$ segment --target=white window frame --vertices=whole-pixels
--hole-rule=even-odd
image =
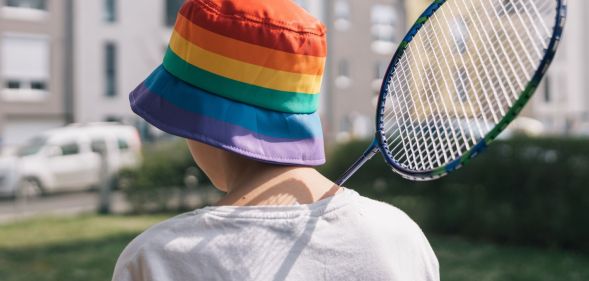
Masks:
[[[0,58],[1,60],[3,50],[1,49],[3,46],[2,40],[10,37],[15,38],[26,38],[37,39],[46,41],[47,47],[47,76],[44,80],[33,77],[28,77],[20,76],[22,77],[11,76],[1,73],[4,71],[0,64],[0,98],[5,101],[12,102],[40,102],[46,100],[50,92],[50,81],[51,53],[51,44],[49,36],[40,34],[12,33],[0,33]],[[11,89],[7,88],[7,83],[12,80],[17,81],[22,85],[19,89]],[[40,90],[32,88],[33,84],[38,81],[45,82],[45,89]]]
[[[4,18],[9,19],[29,21],[43,21],[48,19],[49,9],[49,1],[45,0],[46,9],[38,9],[26,7],[17,7],[7,6],[6,2],[3,2],[3,5],[0,10],[0,15]]]
[[[336,29],[340,31],[344,31],[348,30],[351,26],[351,15],[352,9],[351,5],[350,0],[335,0],[333,8],[334,18],[334,25]]]
[[[371,8],[371,32],[373,39],[371,46],[372,49],[375,53],[385,55],[391,55],[395,50],[399,42],[398,33],[402,19],[400,14],[395,10],[397,5],[387,4],[374,4]],[[393,22],[382,22],[377,20],[376,14],[384,11],[386,9],[391,9]],[[389,36],[385,36],[388,32]]]

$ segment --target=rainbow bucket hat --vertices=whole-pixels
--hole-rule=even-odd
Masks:
[[[320,120],[317,110],[327,51],[325,27],[316,19],[290,0],[187,0],[181,8],[163,63],[129,95],[133,111],[151,124],[168,133],[201,142],[264,162],[287,165],[317,166],[325,163],[323,134]]]

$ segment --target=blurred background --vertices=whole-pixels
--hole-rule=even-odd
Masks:
[[[181,212],[214,203],[220,196],[194,164],[183,142],[158,130],[135,116],[129,108],[128,95],[162,60],[182,0],[0,0],[0,280],[109,280],[118,255],[131,239],[151,225]],[[487,153],[457,173],[432,183],[410,183],[393,174],[379,158],[372,161],[347,184],[364,195],[393,204],[408,213],[426,232],[439,258],[443,280],[589,280],[589,81],[589,29],[583,18],[589,7],[589,1],[569,0],[568,21],[562,44],[556,59],[530,104]],[[329,152],[328,164],[320,169],[334,180],[366,147],[374,132],[373,115],[382,79],[393,54],[408,29],[431,1],[423,0],[297,0],[298,4],[323,21],[329,30],[329,59],[322,91],[321,113]]]

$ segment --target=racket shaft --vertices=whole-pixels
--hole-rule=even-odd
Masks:
[[[379,143],[375,140],[371,145],[355,163],[351,165],[351,166],[336,182],[337,185],[340,186],[344,185],[363,165],[371,159],[379,152],[378,144]]]

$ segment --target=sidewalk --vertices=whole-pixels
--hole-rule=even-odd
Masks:
[[[0,224],[4,224],[38,216],[72,216],[87,213],[93,213],[97,212],[99,201],[99,194],[96,192],[78,192],[74,193],[65,193],[30,199],[8,200],[4,200],[0,201]],[[193,192],[185,194],[183,200],[190,206],[198,206],[217,201],[219,195],[213,192]],[[111,212],[115,214],[122,214],[127,213],[131,210],[130,206],[125,199],[124,194],[120,192],[114,192],[111,196]],[[170,203],[177,204],[178,198]]]
[[[0,201],[0,224],[4,224],[37,216],[58,215],[63,216],[94,212],[97,210],[99,195],[94,192],[78,192],[76,193],[67,193],[37,198]],[[129,207],[121,193],[116,192],[112,194],[112,208],[114,213],[123,213],[129,210]]]

